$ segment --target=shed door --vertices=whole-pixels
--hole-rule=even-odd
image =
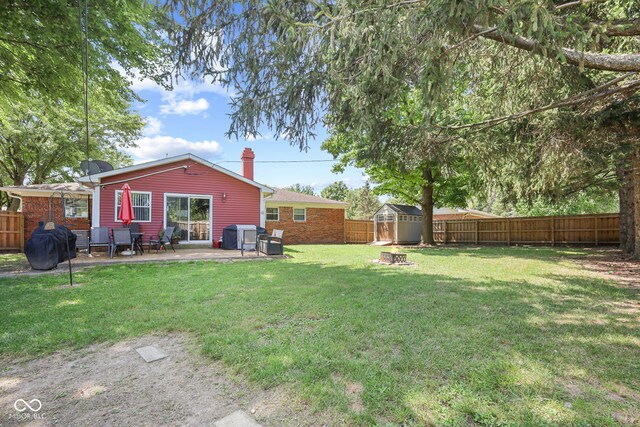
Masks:
[[[384,215],[380,214],[382,215],[378,215],[377,222],[377,241],[394,241],[394,215]]]

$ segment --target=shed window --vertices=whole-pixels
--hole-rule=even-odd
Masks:
[[[151,192],[140,192],[132,191],[131,193],[134,218],[133,222],[151,222]],[[121,221],[117,219],[121,204],[122,191],[118,190],[116,193],[116,207],[115,214],[117,223]]]
[[[384,222],[384,218],[385,218],[384,214],[378,214],[377,217],[377,221],[380,222]]]
[[[270,207],[266,208],[266,220],[271,221],[279,221],[279,208],[268,208]]]
[[[70,218],[88,218],[88,198],[64,198],[65,217]]]
[[[301,222],[307,221],[306,220],[306,208],[294,208],[293,211],[293,217],[294,221]]]

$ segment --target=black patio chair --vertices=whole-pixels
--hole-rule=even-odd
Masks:
[[[271,235],[260,235],[258,238],[258,252],[261,252],[267,255],[283,255],[283,235],[284,231],[280,230],[274,229]]]
[[[140,231],[140,223],[131,223],[127,225],[123,225],[124,228],[128,228],[131,232],[134,243],[134,248],[136,248],[140,255],[144,255],[144,251],[142,237],[143,234]]]
[[[113,257],[114,254],[118,252],[119,248],[124,247],[131,251],[135,254],[134,246],[134,242],[131,235],[131,230],[128,228],[114,228],[112,231],[113,239],[111,249],[110,257]]]
[[[246,249],[249,250],[257,250],[257,230],[243,230],[241,242],[241,253],[244,257],[245,246],[253,246],[253,249]],[[259,256],[259,250],[258,253]]]
[[[90,238],[88,230],[70,230],[77,236],[76,243],[76,250],[78,251],[83,250],[89,253],[89,244]]]
[[[154,239],[150,237],[149,244],[150,249],[152,245],[156,247],[156,253],[158,253],[161,248],[166,250],[166,245],[169,244],[172,250],[175,252],[175,248],[173,246],[172,242],[172,238],[175,228],[176,227],[167,227],[164,232],[162,237]]]
[[[94,227],[91,229],[88,247],[88,254],[91,255],[92,248],[96,248],[100,247],[102,248],[106,248],[110,256],[111,254],[111,244],[108,227]]]

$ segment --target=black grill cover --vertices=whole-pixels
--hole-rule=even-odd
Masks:
[[[45,230],[43,226],[38,227],[32,234],[25,246],[25,254],[32,268],[38,270],[49,270],[57,267],[57,264],[68,259],[67,250],[67,238],[69,243],[69,252],[72,258],[76,258],[76,242],[77,236],[67,228],[61,225],[56,225],[54,230]]]
[[[235,250],[239,250],[237,242],[238,236],[237,225],[233,224],[228,226],[223,229],[222,242],[221,249]],[[260,226],[256,227],[258,235],[263,234],[267,234],[266,229]]]

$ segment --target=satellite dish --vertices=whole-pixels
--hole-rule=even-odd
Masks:
[[[89,161],[82,161],[80,165],[82,170],[85,175],[91,175],[100,173],[110,171],[114,169],[112,165],[105,161],[99,160],[93,160]]]

